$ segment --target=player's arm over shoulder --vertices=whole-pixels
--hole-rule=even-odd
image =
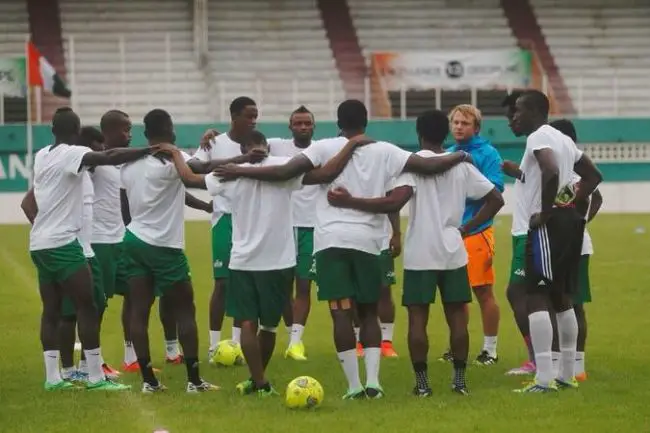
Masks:
[[[433,175],[442,173],[454,167],[460,163],[468,161],[472,158],[465,152],[460,151],[441,156],[424,157],[417,154],[411,154],[405,164],[403,171],[422,175]]]
[[[89,168],[97,166],[110,165],[115,166],[135,161],[152,153],[153,148],[148,146],[140,148],[118,148],[101,151],[79,151],[75,150],[73,154],[74,156],[81,155],[79,162],[77,171],[81,170],[84,166]],[[72,146],[76,148],[81,146]]]

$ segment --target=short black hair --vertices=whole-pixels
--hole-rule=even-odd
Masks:
[[[432,144],[439,144],[443,143],[449,133],[449,120],[446,114],[440,110],[428,110],[417,117],[416,124],[416,129],[417,135]]]
[[[267,140],[264,134],[259,131],[255,130],[254,130],[250,132],[249,137],[249,143],[252,145],[256,145],[267,144]]]
[[[124,120],[129,118],[128,114],[122,111],[115,109],[113,109],[108,111],[101,117],[100,122],[100,129],[103,131],[114,128],[118,125],[120,125]]]
[[[60,137],[68,137],[79,134],[79,130],[81,125],[79,116],[69,107],[61,107],[56,110],[52,119],[52,131],[55,136]]]
[[[237,115],[241,113],[247,106],[256,106],[255,101],[249,97],[245,96],[241,96],[233,100],[230,105],[229,109],[231,115]]]
[[[91,126],[83,126],[80,131],[79,137],[76,144],[80,146],[91,148],[92,143],[95,142],[104,143],[104,137],[100,131],[96,128]]]
[[[513,90],[510,94],[506,95],[501,104],[501,107],[508,108],[514,108],[515,103],[518,98],[524,93],[522,90]]]
[[[312,112],[305,106],[303,105],[301,105],[291,113],[290,119],[296,114],[310,114],[313,119],[314,117],[314,116]]]
[[[577,144],[577,135],[575,127],[572,121],[568,119],[558,119],[548,124],[552,127],[556,129],[569,137]]]
[[[358,100],[350,99],[343,102],[338,106],[337,113],[338,126],[342,130],[350,130],[365,129],[368,122],[368,113],[364,103]]]
[[[542,92],[534,89],[530,89],[525,91],[521,94],[520,98],[522,98],[522,104],[529,109],[542,115],[547,117],[549,113],[550,105],[549,101],[546,95]]]
[[[148,112],[144,117],[143,121],[145,128],[144,134],[148,139],[159,138],[167,138],[173,131],[173,124],[171,116],[168,112],[162,109],[155,109]]]

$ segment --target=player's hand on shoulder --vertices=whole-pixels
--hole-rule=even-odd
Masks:
[[[359,147],[376,142],[377,141],[373,139],[368,137],[364,134],[360,134],[349,139],[349,141],[353,143],[355,147]]]
[[[504,173],[505,174],[511,177],[518,178],[520,169],[519,170],[519,165],[515,162],[508,160],[504,160],[502,164],[502,169]]]
[[[238,171],[239,167],[237,164],[229,163],[231,164],[226,164],[219,166],[213,171],[213,175],[220,177],[220,181],[223,182],[231,181],[237,179],[239,175]]]
[[[262,161],[268,156],[268,152],[266,150],[258,148],[253,148],[255,149],[251,149],[247,154],[246,153],[248,162],[253,164],[258,163]]]
[[[474,164],[474,161],[470,153],[466,152],[461,150],[462,151],[456,151],[463,154],[463,162],[466,162],[470,164]]]
[[[349,201],[351,195],[348,190],[343,187],[336,187],[328,191],[327,196],[329,204],[335,207],[345,207]]]
[[[211,150],[212,146],[211,141],[221,133],[215,129],[209,129],[204,132],[204,133],[200,141],[200,148],[204,150]]]
[[[164,155],[173,156],[173,154],[179,152],[179,149],[174,145],[170,143],[160,143],[155,145],[150,146],[151,148],[151,154],[155,156],[156,155]]]

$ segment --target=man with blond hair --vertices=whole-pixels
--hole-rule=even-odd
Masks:
[[[497,336],[500,316],[500,312],[493,291],[495,277],[493,265],[494,247],[494,239],[493,220],[489,219],[485,223],[466,233],[462,233],[469,258],[468,265],[469,282],[478,301],[481,309],[484,337],[484,343],[481,351],[474,362],[478,365],[493,365],[498,361],[497,348]],[[480,109],[468,104],[462,104],[453,108],[449,115],[451,131],[455,143],[449,151],[463,150],[471,155],[475,165],[478,169],[501,193],[504,189],[503,173],[501,168],[502,159],[497,151],[490,141],[479,136],[482,118]],[[477,216],[483,205],[483,200],[475,200],[467,199],[463,219],[463,225]],[[443,360],[453,360],[453,355],[448,352],[443,355]]]

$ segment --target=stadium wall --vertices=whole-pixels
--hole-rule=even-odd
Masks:
[[[640,199],[650,195],[650,119],[615,118],[611,119],[576,119],[575,123],[581,144],[593,154],[595,149],[598,156],[594,158],[605,177],[605,184],[601,187],[605,200],[603,211],[614,213],[650,213],[650,200]],[[19,125],[0,126],[0,224],[21,223],[25,221],[19,206],[22,197],[27,188],[29,172],[26,155],[26,127]],[[492,141],[501,153],[503,158],[518,161],[523,153],[524,140],[514,137],[504,119],[485,119],[482,128],[482,135]],[[368,135],[396,143],[407,150],[417,150],[417,143],[413,121],[391,121],[372,121],[368,128]],[[202,134],[208,127],[215,127],[222,132],[228,129],[228,124],[178,124],[176,128],[178,145],[193,153]],[[49,125],[33,126],[34,149],[37,150],[51,143],[52,138]],[[286,123],[260,123],[257,127],[269,137],[285,137],[289,135]],[[335,136],[338,131],[335,122],[318,122],[315,138]],[[145,142],[142,132],[142,125],[133,125],[133,146],[144,146]],[[187,219],[207,219],[209,215],[187,208]],[[510,202],[511,188],[509,184],[506,189],[506,206],[501,213],[511,214]],[[200,190],[198,196],[206,196]]]

